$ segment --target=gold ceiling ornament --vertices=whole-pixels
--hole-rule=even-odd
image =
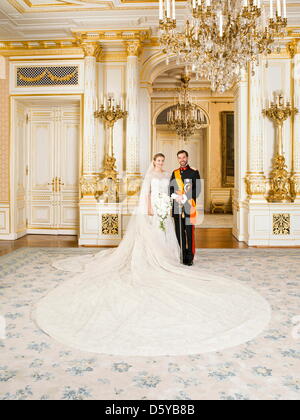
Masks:
[[[285,158],[283,154],[283,141],[282,137],[283,123],[290,117],[298,113],[297,109],[292,107],[290,102],[285,100],[281,92],[277,92],[275,95],[275,101],[269,101],[269,107],[263,110],[263,115],[268,117],[276,126],[277,148],[275,156],[273,160],[273,169],[270,176],[271,178],[271,186],[267,200],[270,202],[293,202],[295,198],[291,193],[290,180],[286,169]]]
[[[275,11],[274,0],[270,0],[270,15],[267,19],[264,2],[260,0],[188,0],[190,12],[185,23],[185,30],[181,32],[177,30],[176,11],[175,0],[159,0],[159,26],[161,31],[160,42],[161,49],[166,55],[166,62],[175,55],[177,59],[177,63],[185,65],[189,70],[196,74],[197,79],[204,78],[210,81],[212,90],[222,92],[229,90],[235,83],[241,80],[243,71],[247,69],[247,64],[251,64],[252,74],[254,70],[254,64],[258,64],[258,57],[261,53],[267,56],[280,47],[277,39],[285,36],[287,27],[286,8],[286,0],[277,0],[277,6]]]
[[[191,102],[189,88],[190,76],[186,73],[181,76],[181,81],[182,85],[179,89],[179,102],[173,107],[168,111],[167,118],[167,122],[170,127],[175,130],[178,135],[185,141],[187,141],[189,137],[193,135],[197,129],[203,128],[208,126],[206,115],[204,113],[197,105]]]

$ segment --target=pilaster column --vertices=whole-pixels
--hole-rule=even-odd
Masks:
[[[292,166],[291,187],[292,193],[295,197],[297,202],[300,202],[300,53],[297,53],[298,46],[298,42],[295,40],[288,45],[288,49],[290,54],[291,60],[291,105],[298,109],[298,114],[291,116],[292,142]]]
[[[250,74],[250,68],[248,72],[248,83],[249,87],[248,92],[248,107],[249,123],[248,133],[247,174],[246,179],[247,193],[250,199],[259,200],[263,199],[266,192],[266,178],[264,174],[263,153],[263,117],[262,112],[263,108],[262,87],[262,63],[260,58],[259,64],[255,69],[255,74]]]
[[[234,89],[235,103],[235,128],[234,132],[235,142],[235,181],[233,203],[233,212],[234,218],[233,235],[240,241],[246,240],[248,232],[247,229],[245,203],[247,197],[245,179],[247,168],[247,141],[248,119],[248,85],[246,72],[243,73],[241,81],[237,83]]]
[[[85,55],[84,61],[85,65],[84,105],[84,120],[83,157],[83,175],[81,179],[81,190],[83,195],[93,195],[95,192],[95,183],[98,172],[97,163],[97,152],[96,143],[95,122],[94,113],[96,109],[97,87],[96,73],[97,67],[96,61],[98,56],[102,51],[101,47],[98,43],[86,41],[80,42]]]
[[[138,107],[139,99],[139,61],[138,59],[141,47],[140,41],[131,41],[126,43],[127,55],[127,69],[126,82],[127,104],[127,109],[128,113],[127,124],[126,149],[126,172],[128,176],[140,175],[139,143],[139,111]]]
[[[150,86],[146,83],[141,83],[140,94],[140,103],[139,107],[140,111],[140,115],[139,122],[140,120],[139,129],[140,149],[139,153],[140,159],[140,167],[141,173],[145,173],[149,166],[149,162],[151,161],[151,130],[152,126],[151,109],[151,99],[152,85]]]

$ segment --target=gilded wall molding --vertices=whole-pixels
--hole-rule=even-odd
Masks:
[[[97,58],[97,62],[126,62],[127,60],[127,53],[124,51],[103,51],[103,53]]]
[[[153,88],[153,91],[156,92],[174,92],[178,90],[178,87],[173,87],[175,88]],[[210,87],[189,87],[189,91],[201,92],[203,91],[208,92],[206,91],[211,91]]]
[[[102,41],[138,41],[143,42],[150,39],[150,30],[146,28],[134,29],[109,29],[101,30],[97,29],[93,30],[82,30],[72,31],[74,37],[79,41],[83,39],[87,41],[95,41],[93,42]]]
[[[53,40],[25,40],[0,41],[0,54],[4,56],[17,56],[21,55],[25,56],[48,55],[68,55],[72,54],[77,55],[94,56],[99,57],[103,52],[99,43],[99,41],[108,42],[119,41],[121,45],[127,42],[135,41],[134,43],[140,42],[140,48],[145,41],[150,42],[150,30],[146,28],[141,28],[139,29],[129,29],[111,30],[113,29],[101,30],[97,29],[88,31],[84,30],[73,31],[73,37],[69,38]]]

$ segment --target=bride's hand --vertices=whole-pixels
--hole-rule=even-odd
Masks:
[[[152,210],[150,208],[148,211],[148,215],[151,216],[155,215],[154,214]]]

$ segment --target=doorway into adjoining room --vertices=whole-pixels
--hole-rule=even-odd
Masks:
[[[233,90],[228,91],[224,94],[213,92],[209,81],[201,78],[197,79],[193,73],[185,73],[185,68],[177,64],[175,60],[171,61],[168,66],[163,61],[156,64],[155,70],[145,72],[152,84],[151,99],[152,137],[151,154],[162,152],[166,157],[166,169],[171,172],[178,167],[177,154],[178,150],[186,150],[189,154],[189,164],[199,170],[202,181],[202,191],[197,203],[198,210],[203,214],[198,224],[198,228],[226,228],[231,230],[233,226],[233,218],[232,209],[234,190],[234,144],[234,122],[235,96]],[[192,135],[188,134],[185,140],[168,122],[168,115],[176,115],[176,107],[180,104],[180,108],[186,99],[202,116],[201,121],[206,124],[199,124]],[[176,124],[181,132],[182,126],[178,120]],[[169,112],[174,109],[173,113]]]

